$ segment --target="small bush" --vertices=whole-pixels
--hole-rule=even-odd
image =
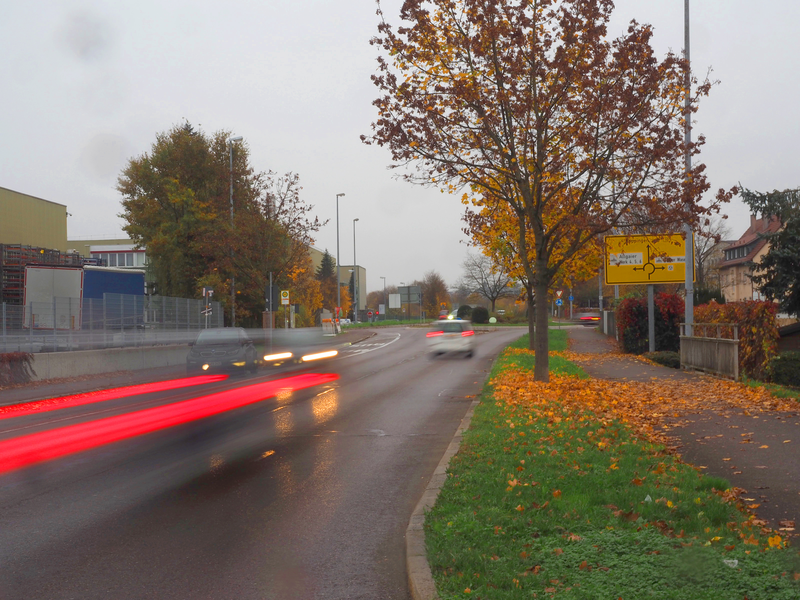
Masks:
[[[659,351],[661,352],[647,353],[644,356],[648,359],[661,365],[672,368],[679,369],[680,367],[680,357],[679,353],[671,351]]]
[[[486,308],[481,306],[476,306],[472,311],[471,319],[473,323],[483,324],[488,323],[489,317],[489,313]]]
[[[461,305],[457,310],[456,316],[460,319],[464,319],[469,320],[471,317],[473,310],[471,306],[467,305]]]
[[[31,381],[31,378],[35,373],[31,365],[34,356],[30,353],[24,352],[0,353],[0,386],[5,386],[15,384],[27,383]]]
[[[787,351],[781,353],[770,361],[769,370],[771,381],[777,384],[787,386],[800,388],[800,351]]]

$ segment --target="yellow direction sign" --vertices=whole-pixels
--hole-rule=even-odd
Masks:
[[[678,283],[685,281],[685,242],[683,234],[663,235],[606,236],[605,241],[605,281],[607,285],[635,284]]]

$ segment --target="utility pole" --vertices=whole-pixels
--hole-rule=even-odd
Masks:
[[[233,183],[233,143],[243,140],[242,136],[237,136],[228,139],[229,150],[229,162],[230,184],[230,219],[231,229],[233,233],[234,224]],[[232,244],[230,249],[231,261],[231,326],[235,328],[235,269],[233,263],[233,248]]]
[[[345,193],[336,194],[336,233],[337,240],[336,273],[337,304],[335,311],[336,326],[336,333],[339,333],[338,327],[339,325],[339,311],[341,306],[340,289],[341,288],[340,281],[340,263],[339,246],[340,248],[339,239],[339,209],[338,211],[339,197],[345,196]]]
[[[692,137],[691,124],[691,96],[690,41],[690,21],[689,0],[685,0],[685,9],[684,20],[686,73],[685,78],[685,102],[684,106],[685,126],[685,179],[688,184],[692,168],[690,146]],[[686,325],[685,332],[686,336],[692,336],[694,280],[694,256],[693,233],[691,225],[687,222],[684,226],[685,234],[685,321]]]

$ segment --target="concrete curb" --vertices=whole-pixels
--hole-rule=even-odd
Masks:
[[[414,600],[433,600],[439,598],[427,558],[424,528],[425,512],[433,507],[441,488],[447,477],[446,471],[451,459],[458,451],[462,442],[463,434],[469,427],[474,410],[481,400],[477,399],[471,403],[455,434],[433,474],[421,498],[413,512],[406,530],[406,558],[408,578],[411,595]]]

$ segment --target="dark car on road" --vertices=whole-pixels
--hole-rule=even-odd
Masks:
[[[206,329],[201,332],[196,341],[192,343],[187,359],[187,372],[192,373],[216,371],[248,371],[253,372],[258,368],[257,351],[252,341],[243,328],[229,328]]]

